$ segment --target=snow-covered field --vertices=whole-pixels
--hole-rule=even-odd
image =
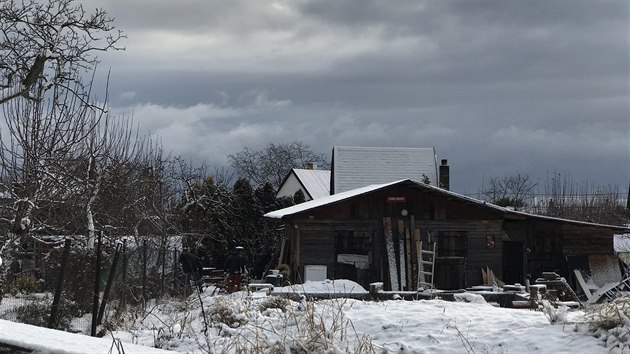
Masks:
[[[116,330],[107,334],[105,338],[118,338],[124,343],[130,343],[187,353],[276,352],[316,352],[339,353],[349,352],[426,353],[598,353],[621,352],[615,349],[609,351],[605,342],[578,328],[582,311],[573,311],[564,316],[565,323],[552,325],[542,311],[536,311],[498,308],[484,302],[480,296],[472,294],[461,296],[461,302],[448,302],[440,300],[403,301],[399,300],[376,302],[347,299],[335,299],[310,302],[305,300],[293,301],[278,297],[269,297],[262,293],[248,293],[244,291],[229,295],[211,295],[214,289],[208,288],[201,296],[207,321],[207,328],[196,293],[184,301],[175,300],[147,303],[147,311],[131,310],[116,324]],[[308,283],[292,288],[275,288],[280,292],[333,292],[342,291],[365,292],[363,288],[350,281],[325,281]]]

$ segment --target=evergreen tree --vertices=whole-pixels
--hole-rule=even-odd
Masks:
[[[305,196],[302,190],[300,189],[296,191],[293,196],[293,200],[294,204],[299,204],[305,202],[306,200]]]

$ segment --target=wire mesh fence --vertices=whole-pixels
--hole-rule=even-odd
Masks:
[[[124,311],[125,307],[143,303],[151,299],[167,296],[185,296],[191,294],[191,289],[186,283],[186,275],[182,272],[178,260],[182,250],[182,238],[177,236],[131,237],[115,238],[105,237],[93,248],[86,248],[85,236],[53,237],[37,242],[29,251],[17,256],[7,292],[0,301],[0,318],[15,321],[79,332],[89,333],[98,322],[102,323]]]

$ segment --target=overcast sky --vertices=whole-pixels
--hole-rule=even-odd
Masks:
[[[300,141],[329,156],[333,145],[435,147],[439,159],[449,159],[452,191],[475,194],[490,177],[526,173],[544,183],[548,173],[561,172],[578,181],[619,185],[625,193],[630,179],[629,9],[626,1],[310,1],[82,1],[87,8],[104,7],[116,20],[117,26],[127,34],[126,51],[103,54],[100,70],[111,68],[110,94],[113,111],[132,114],[142,128],[162,137],[165,150],[216,166],[227,165],[226,155],[240,151],[245,146],[258,149],[269,143]]]

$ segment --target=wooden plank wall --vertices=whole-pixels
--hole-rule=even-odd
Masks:
[[[612,235],[616,233],[615,230],[602,227],[595,227],[568,223],[560,221],[528,219],[530,220],[513,220],[505,222],[505,229],[511,240],[524,242],[525,247],[531,250],[527,254],[526,272],[534,277],[540,276],[543,271],[558,271],[562,276],[571,277],[571,272],[566,261],[567,257],[593,255],[613,255],[613,239]],[[560,247],[559,252],[555,252],[556,247]]]
[[[301,279],[298,280],[304,281],[304,265],[323,265],[327,266],[327,275],[328,279],[335,279],[335,265],[336,261],[335,256],[335,235],[334,231],[324,230],[300,230],[300,253],[299,270]]]
[[[564,224],[562,228],[563,238],[563,253],[565,256],[570,255],[610,255],[614,254],[613,245],[613,234],[618,233],[613,230],[578,225]]]
[[[299,276],[295,281],[304,281],[304,265],[327,265],[327,277],[330,279],[336,279],[335,269],[336,261],[336,244],[335,233],[339,230],[375,232],[375,235],[382,235],[382,229],[376,221],[372,220],[349,219],[341,220],[327,219],[323,220],[319,219],[301,219],[295,221],[296,228],[294,234],[294,239],[299,239],[299,259],[295,261],[294,269],[298,272]]]
[[[497,277],[502,278],[503,268],[502,258],[504,234],[502,230],[502,224],[501,220],[483,220],[479,221],[473,220],[424,220],[415,222],[420,224],[421,232],[431,231],[434,236],[441,231],[463,231],[467,233],[468,241],[468,250],[466,260],[466,276],[465,283],[467,287],[475,285],[479,285],[483,283],[481,271],[482,267],[490,267],[494,272]],[[495,243],[493,248],[486,248],[486,235],[495,235]]]

